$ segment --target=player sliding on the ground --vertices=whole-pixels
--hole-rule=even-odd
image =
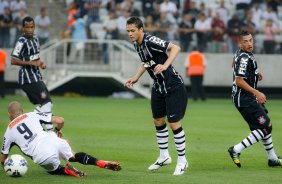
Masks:
[[[33,161],[41,166],[50,174],[65,175],[71,175],[75,177],[81,177],[86,175],[85,173],[76,169],[68,163],[65,166],[61,165],[60,159],[71,162],[78,162],[85,165],[95,165],[99,167],[115,171],[121,170],[121,165],[117,162],[100,160],[83,152],[73,152],[67,141],[61,138],[62,134],[60,130],[64,127],[64,120],[62,117],[54,116],[50,113],[43,113],[37,112],[23,113],[23,108],[19,102],[14,101],[9,104],[8,109],[8,115],[11,120],[4,135],[2,151],[1,152],[0,161],[3,165],[5,160],[8,156],[11,147],[14,143],[20,148],[23,153],[33,159]],[[54,132],[45,132],[40,124],[50,124],[51,122],[55,124]]]

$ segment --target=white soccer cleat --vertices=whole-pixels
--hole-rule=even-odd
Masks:
[[[173,174],[174,176],[175,174],[175,176],[184,174],[185,170],[187,169],[189,165],[187,161],[183,163],[177,163],[175,170]]]
[[[165,158],[161,158],[159,157],[155,163],[151,165],[150,165],[148,169],[151,171],[153,171],[157,170],[161,167],[165,165],[171,164],[172,160],[170,156],[169,156]]]

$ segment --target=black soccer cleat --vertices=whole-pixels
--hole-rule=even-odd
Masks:
[[[269,167],[273,167],[282,166],[282,161],[280,157],[279,156],[277,160],[268,160],[268,165]]]
[[[120,163],[111,161],[106,161],[104,168],[107,169],[114,171],[120,171],[121,170],[121,166]]]
[[[229,148],[228,151],[230,155],[230,156],[232,159],[234,163],[235,164],[240,168],[241,167],[240,158],[239,160],[240,154],[241,153],[237,153],[234,151],[234,147],[233,146]]]

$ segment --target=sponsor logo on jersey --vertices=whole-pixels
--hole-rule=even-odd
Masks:
[[[249,58],[241,58],[240,62],[239,71],[238,73],[244,75],[246,74],[247,67],[248,61],[247,63],[248,59]]]
[[[153,36],[149,38],[149,42],[150,41],[154,43],[163,47],[165,47],[165,41],[160,39],[161,38],[158,38],[154,36]]]
[[[39,54],[34,54],[36,55],[31,55],[29,59],[32,61],[35,60],[39,59]]]
[[[9,124],[9,128],[12,129],[13,127],[24,119],[28,117],[25,113],[24,115],[16,119]]]
[[[20,55],[20,52],[24,44],[25,43],[18,42],[17,43],[14,49],[13,54],[13,55],[18,56]]]

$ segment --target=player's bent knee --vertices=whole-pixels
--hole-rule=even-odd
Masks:
[[[272,130],[272,124],[269,124],[269,126],[263,129],[263,133],[264,131],[266,135],[267,135],[271,134]]]

